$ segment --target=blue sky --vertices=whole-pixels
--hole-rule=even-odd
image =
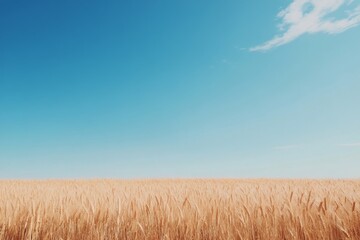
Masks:
[[[359,66],[360,46],[360,1],[336,0],[213,1],[161,1],[32,1],[2,0],[0,7],[0,178],[142,178],[191,177],[310,177],[359,178],[360,160],[360,70]]]

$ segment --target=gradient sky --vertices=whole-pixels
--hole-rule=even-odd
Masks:
[[[249,177],[347,177],[360,177],[360,41],[360,14],[359,1],[335,0],[285,0],[263,1],[218,0],[146,1],[105,1],[82,0],[44,1],[0,0],[0,178],[88,178]]]

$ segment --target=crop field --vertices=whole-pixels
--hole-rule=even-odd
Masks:
[[[83,180],[69,181],[62,180],[32,181],[0,180],[0,239],[127,239],[131,240],[144,239],[212,239],[216,240],[227,239],[360,239],[360,180],[354,180],[239,180],[219,180],[200,179],[196,180]]]

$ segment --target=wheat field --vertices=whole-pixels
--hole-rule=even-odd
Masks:
[[[0,182],[0,239],[127,239],[131,240],[144,239],[212,239],[216,240],[227,239],[360,239],[360,180],[217,180],[112,180],[64,181],[66,180],[29,181],[5,180]]]

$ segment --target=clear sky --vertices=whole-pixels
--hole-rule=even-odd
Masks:
[[[220,0],[144,1],[78,0],[48,1],[0,0],[0,178],[87,178],[248,177],[360,177],[360,26],[360,0],[285,0],[263,1]]]

